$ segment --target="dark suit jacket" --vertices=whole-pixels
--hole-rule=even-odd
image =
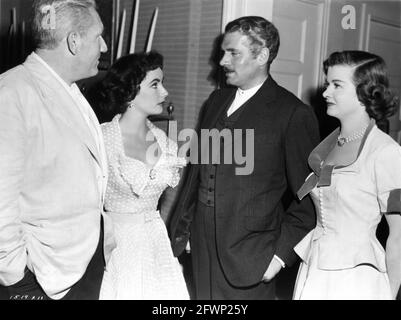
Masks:
[[[297,200],[296,193],[310,172],[307,162],[308,155],[319,142],[318,125],[312,108],[304,104],[291,93],[279,85],[269,76],[257,93],[242,106],[243,110],[233,129],[254,129],[254,171],[249,175],[236,175],[235,170],[238,166],[234,162],[230,165],[217,165],[215,192],[216,242],[219,259],[226,277],[232,285],[242,287],[249,286],[260,282],[274,254],[281,258],[288,266],[296,262],[296,255],[292,248],[315,226],[315,213],[313,205],[309,197],[301,201]],[[177,257],[184,249],[190,234],[190,225],[196,210],[199,182],[199,164],[190,164],[187,169],[183,183],[183,187],[170,219],[169,230],[174,253]],[[215,90],[207,100],[197,129],[213,128],[221,114],[233,100],[236,88]]]

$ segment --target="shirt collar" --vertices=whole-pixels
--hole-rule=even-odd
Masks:
[[[237,95],[241,96],[242,97],[250,97],[254,95],[261,87],[265,81],[263,81],[263,82],[256,86],[249,89],[243,90],[239,88],[237,90]]]

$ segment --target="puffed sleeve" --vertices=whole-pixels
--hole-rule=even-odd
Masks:
[[[186,165],[186,161],[185,158],[177,157],[176,157],[172,160],[175,162],[171,162],[170,165],[171,171],[170,169],[171,175],[170,179],[168,179],[167,183],[170,187],[175,188],[178,184],[180,179],[180,175],[179,170],[185,166]]]
[[[165,160],[163,166],[163,173],[164,180],[167,184],[169,186],[173,188],[178,185],[180,179],[180,175],[179,170],[185,166],[186,166],[186,159],[181,157],[177,156],[178,151],[178,147],[176,143],[169,138],[168,141],[166,151]]]
[[[378,197],[379,206],[382,213],[397,212],[401,212],[401,147],[394,143],[383,148],[375,161],[375,175]]]

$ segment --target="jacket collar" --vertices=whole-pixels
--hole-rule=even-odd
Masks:
[[[255,104],[264,103],[262,104],[268,103],[276,99],[278,86],[269,73],[269,75],[267,78],[259,89],[241,108],[247,108],[251,105]],[[222,95],[217,112],[211,113],[209,117],[205,119],[204,123],[204,127],[213,128],[217,121],[234,100],[237,88],[231,87],[233,88],[223,89],[222,91]],[[245,110],[237,120],[239,121],[250,113]]]
[[[95,159],[99,164],[101,166],[100,156],[94,139],[91,134],[89,129],[76,103],[67,90],[67,88],[37,59],[34,54],[30,54],[27,58],[23,65],[28,72],[32,81],[42,98],[49,111],[53,113],[59,119],[72,129],[79,139],[83,141]]]
[[[355,172],[359,168],[356,165],[360,155],[365,145],[367,139],[370,133],[375,126],[375,120],[371,119],[367,129],[362,139],[358,152],[356,160],[352,163],[346,166],[344,165],[337,166],[324,164],[327,157],[334,147],[340,132],[340,128],[336,129],[317,146],[311,153],[308,159],[308,163],[313,172],[308,177],[297,193],[299,199],[301,199],[307,195],[311,190],[317,186],[319,187],[324,186],[331,186],[331,180],[333,169],[339,169],[343,171]]]

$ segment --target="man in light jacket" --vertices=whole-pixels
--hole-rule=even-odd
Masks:
[[[0,76],[0,296],[10,299],[98,299],[105,263],[115,243],[107,219],[102,213],[104,192],[107,180],[107,168],[102,136],[97,119],[88,103],[74,83],[78,80],[96,75],[100,54],[108,49],[102,37],[103,26],[93,0],[34,0],[33,35],[37,48],[23,63]]]

